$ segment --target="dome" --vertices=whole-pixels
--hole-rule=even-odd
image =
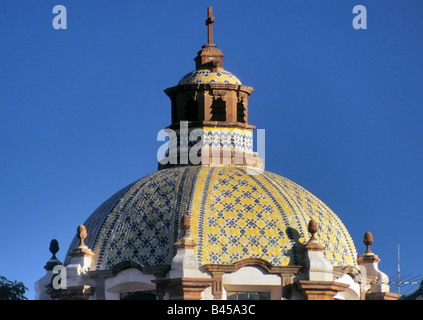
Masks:
[[[304,265],[304,246],[310,237],[307,230],[308,222],[313,218],[318,222],[319,230],[316,236],[325,247],[325,258],[335,265],[342,266],[356,266],[356,252],[354,244],[347,230],[341,221],[322,201],[300,186],[286,178],[267,171],[252,175],[250,169],[239,167],[221,167],[188,166],[160,170],[145,177],[122,189],[102,204],[85,222],[88,234],[85,243],[96,254],[91,267],[98,270],[109,269],[122,261],[133,261],[145,266],[153,266],[170,264],[176,252],[174,244],[181,235],[179,224],[182,215],[187,214],[191,219],[190,235],[196,244],[195,253],[199,264],[230,264],[246,258],[261,258],[276,266],[297,265]],[[69,248],[69,252],[79,244],[76,237]]]
[[[222,69],[216,72],[213,72],[207,69],[196,70],[191,72],[186,75],[179,81],[178,85],[190,84],[205,83],[218,83],[231,84],[242,85],[241,81],[234,75],[230,72]]]

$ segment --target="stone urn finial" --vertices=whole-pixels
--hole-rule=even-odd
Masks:
[[[373,237],[371,232],[366,232],[364,235],[363,243],[366,245],[366,250],[365,254],[372,254],[370,247],[373,243]]]
[[[318,229],[318,225],[316,221],[317,220],[312,219],[309,221],[308,228],[309,233],[310,231],[311,236],[310,241],[315,240],[316,240],[315,234],[317,233]]]
[[[84,247],[86,246],[84,242],[85,238],[86,240],[87,234],[86,227],[83,225],[79,225],[77,229],[77,236],[80,240],[80,247]]]
[[[51,261],[52,260],[54,259],[57,260],[56,254],[59,250],[59,244],[57,240],[56,239],[52,239],[50,243],[49,251],[52,253]]]
[[[188,238],[189,234],[189,228],[190,230],[191,223],[190,219],[188,215],[184,214],[181,219],[181,228],[183,232],[183,238]]]
[[[61,265],[62,264],[56,256],[56,255],[59,250],[59,244],[57,240],[56,239],[52,239],[50,242],[49,251],[51,252],[52,256],[49,261],[48,260],[46,264],[43,268],[49,271],[54,269],[53,268],[57,265]]]

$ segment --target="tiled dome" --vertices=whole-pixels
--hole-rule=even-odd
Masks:
[[[179,81],[178,85],[188,84],[205,83],[220,83],[231,84],[242,85],[241,81],[234,75],[232,73],[222,69],[221,71],[213,72],[207,69],[203,69],[201,70],[196,70],[191,72],[186,75]]]
[[[188,214],[191,219],[190,235],[197,244],[195,254],[200,264],[230,264],[245,258],[262,258],[276,266],[285,266],[289,264],[299,265],[304,263],[304,245],[309,239],[307,228],[308,222],[313,218],[318,222],[319,230],[317,237],[325,247],[324,255],[333,265],[348,266],[355,266],[356,250],[353,242],[347,230],[339,218],[322,202],[308,191],[288,179],[267,171],[253,175],[246,168],[189,166],[160,170],[137,181],[118,192],[102,204],[85,222],[88,234],[85,244],[96,253],[92,269],[108,269],[123,261],[133,261],[145,266],[153,266],[170,264],[175,253],[174,243],[180,238],[179,224],[182,214]],[[70,247],[70,251],[79,244],[76,237]]]

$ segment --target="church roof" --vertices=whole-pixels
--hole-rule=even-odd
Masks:
[[[88,233],[85,244],[95,252],[92,269],[108,269],[123,261],[133,261],[145,266],[153,266],[170,264],[175,252],[174,244],[180,237],[179,223],[182,215],[187,214],[191,220],[190,235],[196,244],[195,253],[199,264],[230,264],[245,258],[261,258],[277,266],[296,265],[303,265],[304,244],[308,241],[307,224],[312,218],[317,221],[320,229],[317,236],[325,247],[324,254],[332,264],[340,266],[356,266],[356,248],[347,230],[339,218],[322,201],[300,186],[286,178],[267,171],[258,174],[241,167],[220,167],[186,166],[160,170],[145,177],[122,189],[101,205],[84,223]],[[69,252],[79,244],[76,237],[70,247]]]

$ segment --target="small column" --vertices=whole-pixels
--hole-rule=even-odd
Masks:
[[[324,258],[323,254],[324,246],[316,239],[315,235],[318,230],[318,226],[316,220],[311,220],[308,226],[308,230],[311,234],[311,238],[305,247],[306,253],[306,280],[300,280],[296,282],[296,286],[302,293],[306,300],[334,300],[334,296],[339,292],[345,290],[349,285],[333,281],[333,267],[331,263]]]
[[[200,271],[198,262],[194,254],[195,243],[191,237],[189,237],[190,219],[188,215],[183,215],[181,219],[181,228],[183,232],[183,237],[174,244],[178,251],[172,261],[171,268],[168,277],[162,279],[152,280],[156,283],[158,292],[168,292],[170,300],[201,300],[201,293],[208,287],[212,285],[213,281],[207,274]]]
[[[169,273],[170,278],[197,277],[204,277],[204,275],[199,269],[198,262],[194,254],[194,249],[196,244],[193,240],[189,235],[190,223],[190,219],[188,215],[183,215],[181,219],[181,228],[183,232],[183,237],[174,244],[177,249],[177,252],[171,263],[171,269]]]
[[[371,251],[370,247],[373,243],[373,236],[371,232],[365,232],[363,242],[366,247],[365,253],[360,256],[357,260],[360,270],[362,274],[361,287],[365,294],[365,300],[396,300],[401,296],[389,292],[389,279],[387,275],[379,270],[378,265],[381,259]]]
[[[62,263],[57,259],[56,254],[59,250],[59,245],[57,239],[51,239],[49,250],[53,255],[43,268],[47,271],[45,275],[34,284],[34,288],[36,293],[35,296],[35,300],[51,300],[52,298],[48,292],[48,291],[51,286],[52,280],[54,275],[53,272],[54,267],[58,265],[62,265]]]
[[[71,251],[69,254],[71,258],[69,263],[66,267],[64,276],[65,284],[64,288],[56,289],[52,288],[50,292],[53,297],[62,300],[87,300],[93,293],[95,285],[95,281],[88,276],[87,273],[90,269],[92,259],[95,254],[85,245],[84,241],[87,236],[87,231],[84,225],[79,225],[77,229],[77,236],[80,241],[79,246]]]
[[[312,236],[305,247],[306,251],[306,266],[308,274],[308,280],[314,280],[333,281],[333,266],[329,261],[324,258],[323,253],[324,248],[322,244],[316,239],[315,235],[318,230],[318,226],[316,220],[310,220],[308,227],[308,230]]]
[[[72,250],[69,254],[71,258],[70,262],[68,266],[73,265],[79,265],[80,270],[78,271],[83,274],[89,270],[91,265],[92,259],[94,257],[94,253],[85,245],[84,241],[87,236],[87,231],[85,225],[79,225],[77,229],[77,236],[80,241],[80,243],[78,247]]]

